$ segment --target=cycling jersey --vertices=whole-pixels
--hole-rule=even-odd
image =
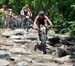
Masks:
[[[34,27],[39,27],[41,23],[43,25],[44,25],[48,27],[48,26],[52,26],[52,23],[47,16],[45,16],[42,18],[41,19],[39,15],[37,16],[36,17],[34,21]]]
[[[28,12],[24,11],[24,15],[27,15]]]
[[[44,25],[45,23],[45,18],[41,19],[40,17],[38,18],[37,19],[38,24],[40,24]]]

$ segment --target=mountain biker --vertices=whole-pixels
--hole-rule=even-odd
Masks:
[[[20,13],[23,17],[27,16],[32,17],[32,13],[30,9],[28,4],[26,4],[22,9]]]
[[[23,24],[23,28],[25,29],[27,25],[26,24],[26,19],[28,16],[29,20],[32,16],[32,13],[30,9],[28,4],[27,4],[22,8],[21,13]]]
[[[41,24],[45,26],[46,28],[46,34],[50,26],[52,26],[52,23],[49,19],[44,13],[44,11],[40,11],[36,17],[34,21],[34,28],[40,28],[40,26]],[[40,31],[38,30],[39,37],[40,37]],[[39,39],[40,39],[41,38],[39,38]]]
[[[11,8],[10,10],[9,8],[8,12],[9,14],[7,15],[9,15],[8,19],[9,23],[9,28],[13,28],[13,15],[14,15]]]

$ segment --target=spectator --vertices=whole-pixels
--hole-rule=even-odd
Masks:
[[[4,14],[4,24],[5,28],[8,28],[9,22],[8,20],[9,14],[8,8],[6,8]]]
[[[9,15],[8,13],[9,16],[8,18],[9,24],[9,28],[13,28],[13,14],[12,9],[9,9],[8,11]]]
[[[14,12],[13,15],[13,23],[15,28],[19,27],[18,26],[18,22],[17,15],[16,16]]]
[[[18,18],[18,26],[21,27],[22,27],[22,19],[21,15],[18,15],[17,20]]]
[[[7,5],[3,4],[0,10],[0,23],[3,28],[4,20],[4,15],[6,7],[6,6]]]

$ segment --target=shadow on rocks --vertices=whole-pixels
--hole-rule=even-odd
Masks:
[[[51,46],[60,46],[59,42],[60,44],[60,38],[58,37],[54,37],[49,39],[48,40]]]

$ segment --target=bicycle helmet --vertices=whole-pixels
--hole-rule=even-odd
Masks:
[[[39,16],[44,16],[44,11],[40,11],[39,14]]]

